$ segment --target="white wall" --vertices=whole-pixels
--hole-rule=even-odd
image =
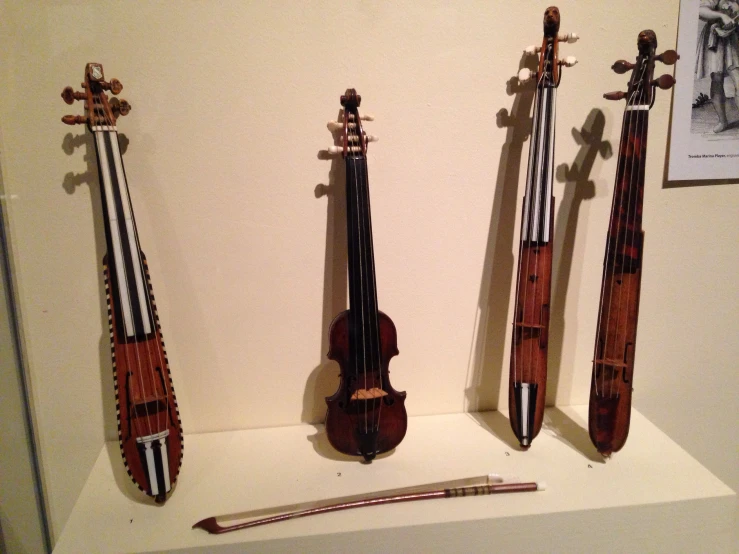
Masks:
[[[100,259],[105,251],[94,153],[82,127],[62,126],[61,115],[82,113],[82,105],[66,106],[58,95],[65,85],[79,85],[86,62],[102,62],[108,78],[118,77],[134,110],[118,124],[130,142],[124,157],[142,244],[148,257],[185,431],[189,433],[318,421],[324,413],[323,397],[336,388],[338,368],[325,360],[327,324],[345,305],[343,210],[332,196],[343,170],[318,154],[333,142],[324,124],[338,115],[340,93],[354,85],[363,97],[362,110],[378,117],[366,130],[381,137],[369,156],[380,307],[397,323],[400,354],[391,364],[392,384],[407,391],[411,415],[495,408],[506,397],[512,290],[525,168],[528,97],[517,100],[506,85],[520,67],[522,48],[541,41],[544,2],[404,3],[312,2],[124,3],[106,1],[2,4],[0,118],[6,151],[4,172],[12,234],[28,361],[53,528],[57,537],[104,439],[116,436]],[[644,221],[647,234],[635,387],[635,404],[734,488],[739,488],[736,421],[737,296],[731,280],[736,271],[738,189],[732,185],[673,188],[662,186],[671,94],[661,92],[651,114]],[[635,58],[637,32],[652,27],[663,49],[676,46],[677,2],[583,2],[561,1],[562,31],[578,31],[581,43],[561,46],[563,55],[577,55],[580,65],[566,71],[559,90],[556,164],[582,165],[585,171],[558,179],[549,402],[562,405],[587,403],[602,262],[616,156],[604,157],[608,149],[579,145],[570,130],[588,125],[617,151],[622,105],[603,100],[602,92],[624,88],[626,80],[608,69],[617,58]]]

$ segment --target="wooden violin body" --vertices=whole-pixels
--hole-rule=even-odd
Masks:
[[[391,318],[379,311],[379,330],[380,358],[379,373],[370,376],[365,384],[363,373],[354,366],[350,343],[350,311],[339,313],[331,324],[329,334],[329,359],[336,361],[341,369],[341,383],[335,394],[327,399],[326,429],[330,443],[337,451],[351,455],[364,455],[371,452],[380,453],[390,451],[403,440],[407,427],[407,418],[404,404],[406,393],[397,391],[390,385],[388,367],[390,359],[398,354],[396,328]],[[381,417],[382,433],[363,428],[366,421],[378,421]],[[371,391],[374,387],[368,385],[382,383],[381,393],[375,391],[362,401],[359,391]]]
[[[628,92],[607,93],[606,99],[627,99],[623,122],[612,207],[607,236],[592,373],[589,408],[589,432],[592,442],[603,455],[609,456],[623,447],[629,434],[638,317],[641,287],[644,235],[642,219],[649,110],[653,104],[655,87],[669,88],[675,83],[671,76],[665,74],[657,81],[652,80],[655,61],[671,64],[678,59],[677,52],[669,51],[655,56],[657,41],[654,31],[646,30],[639,34],[638,42],[639,54],[635,64],[622,60],[615,63],[613,68],[618,74],[633,69]]]
[[[105,82],[101,64],[89,63],[86,67],[82,92],[74,92],[69,86],[64,89],[61,97],[70,105],[76,100],[84,100],[86,116],[63,116],[62,121],[68,124],[86,124],[94,137],[98,166],[107,251],[103,263],[113,366],[119,443],[125,466],[129,475],[140,489],[159,503],[164,502],[177,478],[182,461],[183,439],[180,418],[145,255],[141,250],[119,144],[116,123],[117,117],[129,113],[130,105],[123,100],[109,99],[103,91],[119,94],[123,86],[115,79]]]
[[[336,393],[327,399],[326,431],[329,441],[336,450],[349,455],[360,456],[370,462],[376,455],[392,450],[401,442],[406,433],[407,417],[404,402],[407,393],[396,391],[390,384],[388,367],[390,359],[398,353],[395,327],[390,318],[378,309],[368,178],[366,157],[367,145],[374,138],[364,132],[358,110],[361,99],[354,89],[348,89],[341,99],[344,112],[344,123],[330,122],[329,129],[342,131],[342,146],[329,148],[329,153],[342,154],[346,167],[347,227],[349,292],[350,309],[338,315],[331,324],[329,334],[330,350],[327,357],[338,362],[341,369],[340,385]]]
[[[539,53],[539,65],[534,75],[525,67],[518,75],[522,83],[535,78],[536,90],[525,195],[523,205],[516,287],[509,381],[509,410],[511,427],[522,448],[528,448],[541,429],[545,407],[553,245],[553,226],[555,201],[553,193],[556,94],[561,75],[561,65],[575,65],[574,57],[560,62],[558,53],[560,41],[574,42],[578,38],[576,34],[559,35],[560,16],[557,7],[548,7],[544,16],[544,37],[540,48],[532,46],[525,50],[530,54]]]

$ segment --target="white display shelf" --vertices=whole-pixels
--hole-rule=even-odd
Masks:
[[[504,412],[410,417],[407,436],[397,449],[366,466],[331,450],[321,426],[305,425],[185,436],[184,460],[176,489],[164,506],[153,505],[128,480],[115,441],[104,446],[55,548],[55,553],[104,552],[484,552],[734,552],[736,494],[639,413],[634,411],[629,439],[624,449],[605,463],[590,443],[587,433],[587,406],[548,409],[544,428],[527,453],[517,449]],[[206,517],[485,474],[493,472],[548,483],[544,492],[433,500],[364,508],[308,517],[216,536],[191,526]]]

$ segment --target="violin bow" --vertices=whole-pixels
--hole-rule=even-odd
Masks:
[[[192,528],[201,528],[211,534],[218,534],[319,514],[356,508],[386,504],[443,498],[449,498],[509,493],[543,491],[547,486],[542,482],[518,482],[513,479],[507,481],[496,474],[491,474],[483,476],[435,483],[333,499],[316,503],[308,503],[271,509],[266,512],[277,512],[277,514],[259,519],[222,526],[218,521],[231,521],[250,517],[248,513],[208,517],[194,524]],[[280,513],[290,508],[294,510]]]

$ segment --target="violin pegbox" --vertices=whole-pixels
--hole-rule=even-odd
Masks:
[[[366,155],[368,143],[377,141],[378,137],[365,133],[361,121],[374,121],[374,117],[370,115],[359,115],[358,108],[361,102],[361,96],[357,94],[355,89],[349,89],[341,96],[342,114],[341,121],[329,121],[327,125],[330,132],[340,132],[341,145],[333,145],[328,148],[329,154],[340,154],[345,157],[349,155]]]
[[[118,117],[127,115],[131,111],[131,106],[126,100],[114,98],[108,99],[103,91],[110,91],[113,95],[117,95],[121,92],[123,87],[120,81],[114,78],[109,82],[105,81],[102,64],[97,63],[87,63],[85,71],[85,80],[81,85],[84,91],[74,91],[72,87],[68,86],[63,89],[61,96],[65,103],[71,105],[77,100],[84,100],[85,116],[64,115],[62,121],[67,125],[86,124],[93,126],[100,125],[114,126]]]
[[[541,46],[531,45],[524,49],[524,53],[530,56],[539,55],[538,71],[534,72],[527,68],[521,69],[518,74],[519,83],[523,84],[534,78],[539,82],[547,86],[558,86],[561,76],[560,67],[572,67],[578,62],[574,56],[568,56],[563,59],[559,59],[559,43],[565,43],[572,44],[578,41],[579,37],[577,33],[559,33],[560,19],[559,9],[555,6],[550,6],[545,12],[543,21],[544,35]]]

